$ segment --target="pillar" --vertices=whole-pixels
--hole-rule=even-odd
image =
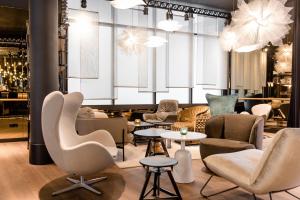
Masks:
[[[58,85],[58,0],[30,0],[29,5],[30,40],[29,46],[30,52],[30,111],[31,121],[30,125],[31,129],[30,137],[29,162],[32,164],[47,164],[52,162],[52,161],[47,151],[43,138],[41,124],[41,113],[43,101],[46,95],[53,91],[58,90],[59,86]]]

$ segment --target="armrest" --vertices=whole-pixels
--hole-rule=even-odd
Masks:
[[[175,114],[169,114],[164,121],[165,122],[176,122],[177,120],[177,116],[179,115]]]
[[[143,119],[144,121],[151,120],[157,120],[157,118],[156,113],[144,113],[143,115]]]
[[[256,148],[258,149],[262,149],[263,136],[264,128],[264,119],[262,117],[258,117],[255,121],[251,130],[249,141],[249,143],[255,145]]]
[[[81,143],[86,142],[98,142],[104,145],[104,146],[115,147],[117,147],[116,146],[115,142],[113,138],[109,132],[105,130],[97,130],[89,134],[81,136],[79,136]]]

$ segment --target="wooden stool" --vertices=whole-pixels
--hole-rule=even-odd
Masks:
[[[148,168],[149,168],[146,175],[146,179],[142,189],[142,191],[139,198],[141,200],[147,199],[146,197],[153,191],[152,195],[154,199],[160,199],[160,192],[162,192],[170,196],[168,199],[172,198],[173,199],[177,199],[181,200],[182,198],[178,188],[172,174],[170,170],[164,168],[172,167],[176,165],[178,163],[176,159],[171,158],[163,156],[151,156],[149,157],[145,157],[144,159],[140,160],[140,163]],[[160,187],[160,177],[162,173],[163,173],[166,172],[171,182],[176,194],[175,194]],[[152,172],[154,175],[154,181],[153,186],[147,193],[146,191]]]

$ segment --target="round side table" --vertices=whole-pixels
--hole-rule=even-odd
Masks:
[[[190,183],[194,181],[194,177],[192,169],[192,159],[190,151],[188,151],[185,147],[185,142],[188,141],[200,140],[207,137],[206,136],[206,135],[202,133],[194,132],[190,132],[189,131],[187,135],[181,135],[179,131],[167,131],[169,132],[162,133],[161,136],[162,138],[179,141],[181,142],[181,149],[177,150],[175,154],[175,159],[178,161],[178,165],[174,166],[173,172],[174,178],[177,183]]]
[[[161,138],[161,134],[165,132],[167,130],[155,128],[148,128],[150,129],[146,129],[135,131],[134,134],[140,137],[142,137],[148,139],[148,143],[146,152],[145,157],[158,155],[162,154],[158,152],[156,150],[156,145],[162,144],[161,145],[162,147],[164,152],[162,153],[165,155],[168,157],[169,157],[169,155],[165,144],[163,139]]]
[[[167,198],[161,198],[160,193],[160,192],[164,193],[169,196],[167,199],[174,199],[182,200],[182,198],[179,190],[172,175],[172,172],[166,168],[172,167],[176,165],[177,165],[177,160],[173,158],[165,157],[151,156],[145,158],[141,160],[140,161],[141,164],[150,168],[146,175],[146,179],[143,186],[139,199],[140,200],[149,199],[145,197],[147,197],[152,191],[152,197],[154,197],[150,199],[165,199]],[[172,185],[175,192],[176,193],[173,193],[161,187],[160,181],[160,177],[162,173],[166,173],[165,172],[167,173]],[[154,177],[153,186],[147,193],[146,191],[150,178],[153,173]]]

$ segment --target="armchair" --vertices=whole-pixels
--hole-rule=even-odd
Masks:
[[[175,122],[177,119],[178,105],[178,101],[176,100],[161,100],[158,106],[157,112],[152,114],[148,113],[144,113],[143,116],[144,121],[149,122]]]
[[[238,186],[213,194],[205,195],[203,191],[213,176],[211,175],[200,191],[204,197],[209,197],[240,187],[253,194],[254,199],[256,199],[255,194],[269,194],[270,200],[272,200],[272,194],[278,192],[285,192],[298,199],[300,198],[288,191],[300,185],[300,161],[299,145],[300,141],[300,128],[287,128],[279,131],[268,146],[265,151],[254,149],[246,150],[238,152],[212,155],[204,159],[209,169],[217,175],[220,176],[237,185]]]
[[[80,180],[76,180],[72,178],[67,178],[67,180],[74,184],[69,187],[52,193],[52,195],[56,195],[79,188],[84,188],[98,194],[102,194],[90,186],[92,184],[106,179],[106,177],[98,178],[86,181],[84,178],[85,175],[90,175],[102,170],[114,164],[113,156],[116,156],[118,150],[117,150],[116,145],[110,133],[104,130],[97,130],[85,136],[79,136],[76,132],[75,127],[75,123],[78,111],[83,99],[82,94],[77,92],[65,95],[57,91],[49,94],[44,100],[42,110],[42,130],[45,143],[48,151],[55,164],[69,174],[75,174],[80,176]]]
[[[272,106],[268,104],[258,104],[254,106],[251,109],[252,114],[254,115],[261,116],[263,117],[266,122],[269,117],[269,115],[272,109]]]
[[[189,131],[195,131],[196,125],[196,119],[201,117],[202,115],[209,114],[209,107],[207,106],[194,106],[185,109],[179,112],[178,116],[178,120],[171,126],[171,130],[175,131],[179,131],[182,127],[187,127]]]
[[[205,132],[208,137],[200,141],[200,152],[202,160],[203,160],[208,156],[215,154],[223,153],[227,153],[239,151],[247,149],[262,149],[262,143],[264,126],[264,122],[263,118],[258,116],[250,115],[228,114],[230,115],[220,115],[213,117],[206,122]]]

